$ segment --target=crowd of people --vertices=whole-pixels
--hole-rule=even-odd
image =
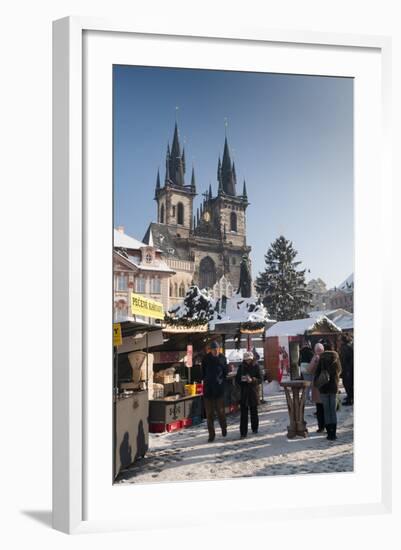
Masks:
[[[327,439],[334,442],[337,438],[337,410],[339,406],[338,395],[341,376],[347,396],[342,405],[353,405],[353,342],[345,333],[341,338],[341,344],[339,352],[335,351],[331,342],[325,339],[315,344],[313,350],[310,342],[306,341],[300,351],[299,365],[302,378],[310,382],[306,392],[306,400],[316,404],[317,432],[322,433],[327,430]],[[218,342],[212,340],[209,351],[202,360],[202,376],[204,387],[204,402],[209,436],[208,441],[213,442],[216,436],[214,421],[216,414],[220,427],[222,436],[227,437],[227,425],[224,402],[224,385],[228,371],[226,356],[221,352]],[[259,386],[263,381],[257,359],[250,350],[243,353],[243,360],[239,366],[236,375],[235,380],[240,392],[240,421],[239,430],[241,438],[246,438],[248,433],[249,418],[252,432],[258,434],[259,422],[258,412],[259,392]]]

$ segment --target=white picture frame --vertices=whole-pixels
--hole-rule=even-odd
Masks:
[[[234,68],[246,68],[242,58],[231,60],[229,50],[234,48],[237,55],[243,47],[296,49],[305,58],[316,51],[316,68],[319,64],[319,48],[344,60],[361,52],[374,58],[375,105],[372,110],[379,132],[377,136],[359,136],[356,146],[356,202],[362,205],[356,208],[356,250],[361,250],[356,270],[356,308],[360,308],[361,339],[376,335],[378,342],[371,354],[381,372],[385,363],[389,384],[379,386],[380,397],[375,427],[380,447],[371,456],[376,498],[368,494],[348,500],[338,497],[317,507],[306,505],[308,516],[315,514],[339,515],[361,513],[385,513],[391,511],[391,422],[383,418],[391,418],[391,351],[384,346],[383,316],[389,314],[390,298],[384,291],[388,282],[385,267],[389,265],[390,243],[385,246],[382,265],[371,270],[368,283],[357,276],[368,266],[369,251],[359,239],[362,230],[373,245],[377,237],[370,233],[364,211],[373,208],[376,199],[358,185],[362,177],[375,189],[374,182],[369,179],[375,177],[381,205],[377,214],[377,232],[382,236],[391,232],[385,213],[391,201],[389,146],[391,40],[386,37],[347,35],[261,29],[201,29],[171,24],[149,28],[134,23],[78,17],[70,17],[54,22],[53,43],[53,369],[53,527],[68,533],[104,530],[151,528],[151,522],[145,519],[155,495],[163,503],[166,488],[159,485],[134,487],[137,497],[134,502],[125,488],[111,488],[125,503],[131,498],[133,507],[141,503],[135,518],[112,513],[115,506],[106,490],[95,495],[93,482],[87,478],[98,474],[96,468],[103,466],[104,451],[98,460],[88,463],[88,456],[95,456],[98,442],[92,440],[94,407],[102,420],[112,413],[108,403],[96,398],[91,370],[94,342],[91,316],[95,312],[103,321],[109,293],[98,310],[93,300],[96,293],[99,298],[111,280],[107,270],[100,282],[89,288],[87,272],[96,253],[104,259],[110,250],[111,228],[101,215],[93,210],[93,193],[84,182],[92,177],[85,158],[93,154],[87,141],[88,104],[84,87],[90,78],[105,78],[101,64],[85,72],[84,63],[107,51],[111,57],[114,42],[132,39],[152,41],[157,45],[146,50],[151,63],[165,64],[158,42],[175,47],[174,40],[186,45],[197,44],[221,54],[226,47],[225,62]],[[229,522],[233,497],[239,489],[255,490],[254,480],[194,483],[201,502],[206,498],[205,485],[208,493],[224,490],[227,494],[228,509],[220,520]],[[271,518],[285,514],[287,518],[300,517],[305,509],[297,505],[287,507],[280,502],[276,508],[254,501],[255,519],[262,520],[267,509]],[[372,288],[379,293],[372,301],[374,331],[366,327],[367,335],[363,334],[364,320],[369,309],[365,301]],[[280,491],[281,484],[287,492],[295,480],[271,477],[267,482],[271,491]],[[358,133],[368,106],[357,104],[356,125]],[[356,399],[362,415],[368,404],[356,387]],[[101,132],[105,139],[96,145],[101,152],[110,145],[111,136]],[[107,207],[112,181],[110,187],[98,204],[100,213]],[[104,225],[98,242],[93,240],[94,223]],[[359,73],[369,75],[370,61],[365,65],[361,55]],[[174,484],[174,493],[184,495],[188,484]],[[375,151],[379,159],[371,159],[372,165],[363,164],[366,155]],[[159,526],[171,525],[172,518],[167,513],[164,519],[159,519]],[[111,307],[110,326],[103,326],[99,339],[111,332]],[[343,74],[352,77],[355,66],[350,63]],[[92,501],[105,501],[92,515]],[[111,431],[106,430],[100,437],[111,439]],[[197,519],[186,520],[186,525],[197,524]],[[106,169],[105,176],[103,190],[110,173]],[[356,414],[356,430],[362,429]],[[110,117],[103,127],[110,130]],[[99,486],[106,482],[99,473]],[[101,42],[107,37],[107,50]],[[305,483],[296,476],[300,487]],[[280,72],[280,60],[275,71]],[[100,109],[100,104],[88,109]],[[366,84],[362,75],[359,82]]]

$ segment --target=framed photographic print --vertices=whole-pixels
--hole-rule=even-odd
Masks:
[[[390,353],[384,345],[387,298],[384,294],[388,251],[386,211],[391,197],[387,148],[390,40],[384,38],[247,30],[151,29],[84,18],[69,18],[54,22],[54,273],[54,432],[54,527],[69,532],[199,525],[200,512],[211,498],[225,502],[218,521],[229,523],[237,513],[256,521],[277,517],[299,518],[306,508],[310,514],[382,513],[389,509],[391,480],[388,418],[390,408]],[[372,380],[376,399],[371,399]]]

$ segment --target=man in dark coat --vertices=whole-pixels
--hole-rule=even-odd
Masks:
[[[342,374],[343,384],[347,394],[347,399],[342,403],[345,405],[353,405],[354,391],[354,376],[353,353],[353,345],[351,339],[346,335],[342,335],[341,340],[340,356],[342,368],[343,370]]]
[[[206,416],[209,435],[208,442],[213,442],[215,438],[214,418],[216,411],[223,438],[227,435],[227,426],[224,407],[224,385],[227,375],[227,362],[225,356],[219,352],[219,344],[214,340],[210,346],[210,352],[202,359],[202,376],[204,387],[203,391]]]
[[[253,433],[257,433],[259,424],[258,412],[257,408],[258,404],[258,386],[262,381],[259,366],[254,360],[253,352],[244,352],[243,361],[239,366],[236,376],[236,382],[240,387],[241,392],[240,401],[240,408],[241,412],[240,423],[240,432],[241,438],[246,438],[248,431],[248,409],[250,412],[251,426]]]
[[[318,386],[319,391],[324,410],[324,416],[327,433],[327,439],[333,441],[337,439],[336,433],[337,423],[337,416],[336,412],[337,404],[337,395],[340,375],[342,370],[339,356],[337,352],[333,351],[333,346],[329,341],[323,342],[324,351],[320,356],[319,363],[315,372],[314,380],[314,384],[318,383],[321,372],[326,370],[328,380],[324,385]]]

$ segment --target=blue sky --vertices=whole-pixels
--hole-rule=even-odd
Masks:
[[[141,240],[149,223],[156,220],[156,204],[153,199],[157,172],[159,166],[163,183],[167,140],[171,143],[176,115],[178,122],[181,144],[185,146],[188,184],[193,163],[199,196],[212,184],[213,194],[217,192],[217,161],[223,150],[226,118],[228,142],[237,170],[238,192],[242,192],[242,180],[246,179],[250,205],[247,211],[247,239],[252,248],[252,269],[254,278],[264,267],[264,255],[271,242],[281,234],[293,241],[302,267],[310,270],[306,279],[321,277],[330,287],[341,283],[353,270],[353,79],[328,77],[125,66],[114,66],[114,223],[125,227],[125,232]],[[198,195],[195,204],[201,203]]]

